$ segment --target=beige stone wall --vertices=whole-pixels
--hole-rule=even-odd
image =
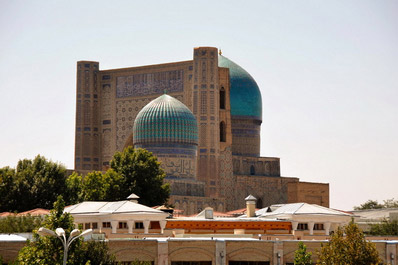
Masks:
[[[157,240],[146,239],[148,240],[111,240],[108,242],[111,253],[113,253],[118,261],[122,262],[125,261],[133,261],[137,260],[144,261],[154,261],[155,264],[157,264],[157,256],[158,258],[157,252],[158,244]]]
[[[226,254],[227,252],[226,259],[228,265],[228,261],[272,261],[273,257],[274,242],[258,241],[241,241],[236,241],[238,242],[230,241],[226,241]]]
[[[215,265],[215,245],[216,245],[214,240],[170,240],[168,243],[168,255],[169,264],[174,261],[212,261]]]
[[[304,202],[312,204],[317,204],[325,207],[329,207],[329,184],[323,183],[299,182],[291,182],[288,184],[287,197],[287,202],[289,203],[300,202]]]
[[[379,255],[383,261],[384,263],[387,259],[387,255],[386,250],[387,250],[387,246],[386,242],[375,242],[376,248],[379,254]]]
[[[294,259],[294,253],[297,249],[299,240],[279,240],[269,241],[265,240],[237,239],[218,239],[209,237],[205,239],[196,238],[196,239],[189,238],[177,239],[172,238],[161,240],[155,238],[139,239],[111,239],[107,241],[111,253],[115,254],[117,260],[124,262],[139,260],[142,261],[152,261],[156,264],[162,264],[166,265],[176,261],[210,261],[214,264],[228,264],[229,261],[268,261],[272,264],[278,264],[278,252],[280,256],[279,260],[280,264],[293,263]],[[397,264],[396,256],[398,245],[395,240],[387,242],[375,242],[376,247],[381,259],[384,264]],[[4,241],[0,243],[0,254],[3,258],[3,261],[7,263],[15,260],[19,251],[25,244],[25,242],[14,242]],[[315,263],[318,258],[317,253],[321,248],[321,244],[325,241],[310,240],[302,241],[307,247],[307,251],[312,252],[312,259]],[[394,254],[394,259],[391,259],[391,254]]]
[[[298,249],[298,245],[299,241],[283,241],[283,262],[288,263],[293,263],[294,261],[294,257],[295,253],[294,252]],[[312,252],[312,260],[314,264],[316,262],[318,258],[317,251],[320,251],[321,247],[320,246],[320,242],[303,241],[304,245],[305,244],[307,248],[307,252]]]
[[[0,244],[0,255],[2,258],[4,263],[8,263],[15,260],[18,255],[19,250],[27,243],[23,242],[5,241],[1,241]]]

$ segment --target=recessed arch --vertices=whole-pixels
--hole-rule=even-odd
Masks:
[[[226,142],[226,126],[224,121],[220,122],[220,142]]]
[[[142,248],[136,248],[131,247],[127,248],[124,248],[119,250],[115,252],[113,252],[118,260],[124,260],[122,259],[129,260],[150,261],[156,261],[157,256],[156,256],[151,252]]]
[[[208,250],[198,247],[184,247],[173,250],[169,254],[169,261],[182,261],[186,260],[186,257],[189,256],[191,257],[192,261],[213,261],[214,259],[214,254]]]
[[[226,92],[224,88],[225,87],[221,87],[220,91],[219,100],[220,100],[219,105],[220,105],[220,109],[225,109],[226,97]]]
[[[227,260],[242,261],[248,261],[250,260],[246,260],[247,255],[248,256],[252,257],[250,261],[267,261],[271,261],[271,256],[267,254],[264,250],[256,248],[254,246],[250,248],[246,247],[237,249],[227,254]]]
[[[250,167],[250,175],[255,175],[255,167],[256,166],[252,165]]]

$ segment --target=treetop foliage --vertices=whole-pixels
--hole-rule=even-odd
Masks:
[[[160,163],[152,153],[144,149],[135,149],[129,145],[123,152],[116,152],[110,164],[111,168],[117,173],[121,175],[123,178],[120,188],[120,193],[121,199],[127,198],[130,194],[134,193],[140,197],[140,203],[150,206],[160,205],[166,203],[170,194],[170,187],[168,183],[162,183],[166,175],[160,165]]]
[[[105,173],[98,171],[94,171],[89,173],[83,178],[77,175],[71,175],[67,181],[68,188],[71,192],[73,189],[75,195],[78,194],[76,198],[71,195],[68,196],[79,201],[114,201],[125,200],[130,194],[134,193],[140,197],[139,202],[145,205],[150,206],[160,205],[166,203],[170,194],[170,189],[169,184],[163,182],[165,175],[156,157],[148,151],[144,149],[135,149],[128,147],[122,152],[116,152],[110,164],[110,168]]]
[[[294,261],[294,265],[312,265],[312,252],[307,252],[307,248],[306,245],[303,244],[303,242],[299,242],[298,247],[298,248],[295,252]]]
[[[386,200],[384,200],[381,204],[376,200],[369,200],[359,206],[355,206],[354,209],[355,210],[363,210],[374,209],[393,208],[398,208],[398,200],[394,200],[394,198]]]
[[[41,225],[43,221],[43,217],[39,216],[31,216],[29,215],[25,216],[21,216],[12,215],[2,218],[0,218],[0,233],[18,233],[31,232],[41,226]]]
[[[50,209],[58,195],[62,195],[67,205],[74,204],[83,201],[112,201],[125,200],[130,194],[135,193],[140,197],[139,202],[149,206],[161,205],[167,202],[170,195],[170,187],[168,183],[163,183],[165,175],[157,158],[145,149],[135,149],[128,147],[122,152],[116,152],[111,163],[111,168],[104,173],[99,171],[90,172],[84,177],[76,173],[67,176],[65,167],[61,164],[52,162],[39,155],[32,160],[25,159],[19,161],[15,169],[8,167],[0,168],[0,212],[20,212],[37,208]]]
[[[66,170],[63,165],[46,160],[43,156],[38,155],[32,160],[25,159],[19,161],[15,169],[5,167],[0,169],[0,212],[7,211],[17,211],[19,212],[29,210],[36,208],[41,208],[50,209],[57,196],[63,194],[66,189]],[[65,196],[65,200],[69,203],[70,199]]]
[[[322,244],[320,252],[318,253],[319,257],[317,264],[328,265],[342,264],[353,265],[375,265],[381,262],[378,251],[377,250],[375,244],[366,240],[363,233],[355,223],[351,222],[343,228],[339,228],[331,237],[328,243]]]
[[[386,235],[393,236],[398,236],[398,220],[391,220],[384,219],[381,223],[377,224],[371,224],[370,227],[370,234],[373,235],[388,236]]]

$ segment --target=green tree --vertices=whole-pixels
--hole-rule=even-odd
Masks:
[[[83,199],[86,201],[101,201],[105,200],[106,194],[110,184],[105,181],[104,175],[103,173],[98,171],[94,171],[87,174],[84,178],[82,190],[83,192]]]
[[[16,233],[31,232],[35,229],[39,228],[43,222],[43,218],[39,216],[29,216],[31,215],[23,216],[18,216],[12,215],[4,218],[0,218],[0,233]]]
[[[137,194],[140,198],[140,203],[150,206],[158,205],[166,203],[170,194],[170,187],[168,183],[164,183],[165,174],[161,167],[156,157],[152,155],[152,153],[144,149],[135,149],[130,146],[126,148],[123,152],[116,152],[110,164],[112,169],[123,177],[120,187],[120,192],[117,194],[113,194],[113,200],[123,200],[133,193]]]
[[[51,208],[58,195],[64,195],[68,204],[76,203],[73,199],[67,196],[73,192],[68,192],[67,180],[65,167],[61,164],[46,160],[43,156],[38,155],[33,160],[25,159],[19,161],[15,170],[8,167],[0,169],[0,211],[15,211],[19,212],[29,210],[36,208]]]
[[[80,262],[85,262],[83,263],[77,263],[75,264],[79,264],[104,265],[116,265],[117,263],[115,260],[115,256],[110,254],[109,253],[109,248],[106,242],[100,241],[86,241],[88,242],[83,242],[80,253]]]
[[[342,264],[353,265],[374,265],[381,262],[375,244],[366,240],[363,233],[355,223],[351,222],[343,228],[339,228],[331,237],[328,243],[324,244],[321,244],[321,251],[318,253],[319,257],[317,264],[328,265]]]
[[[16,196],[18,192],[16,183],[15,170],[8,167],[3,167],[5,168],[0,168],[0,195],[1,193],[0,200],[0,212],[7,211],[15,211],[17,207],[20,196]]]
[[[82,185],[83,180],[82,176],[74,172],[66,178],[66,187],[65,191],[62,195],[69,199],[70,204],[71,204],[83,201],[82,195],[83,189],[83,183]]]
[[[17,264],[25,265],[49,265],[62,264],[63,254],[64,249],[61,241],[57,238],[40,236],[36,233],[34,233],[34,241],[28,241],[26,246],[21,249],[17,258]],[[109,254],[107,245],[105,243],[93,241],[89,242],[84,242],[82,238],[79,238],[70,245],[68,253],[68,264],[105,264],[116,264],[114,256]],[[54,204],[54,208],[47,217],[43,225],[45,227],[52,230],[61,227],[65,230],[67,239],[70,233],[74,228],[72,216],[68,213],[64,213],[63,211],[65,204],[61,196],[60,195]]]
[[[383,205],[379,204],[378,201],[374,200],[369,200],[359,206],[355,206],[354,209],[355,210],[360,210],[375,209],[379,209],[383,208]]]
[[[370,227],[370,232],[368,232],[372,235],[383,235],[383,236],[387,235],[394,236],[398,236],[398,220],[390,220],[384,219],[381,223],[377,224],[371,224]]]
[[[383,208],[398,208],[398,200],[395,200],[393,197],[392,199],[388,199],[383,201]]]
[[[50,237],[41,237],[34,231],[34,241],[28,241],[27,245],[20,250],[17,259],[18,264],[26,265],[31,264],[62,264],[63,252],[63,247],[62,243],[58,238]],[[68,213],[63,213],[65,203],[60,195],[54,204],[54,208],[47,217],[43,225],[45,227],[51,230],[54,230],[61,226],[65,231],[68,237],[73,228],[73,221],[72,216]],[[76,259],[77,250],[79,250],[82,242],[81,240],[76,240],[71,246],[69,251],[68,260],[72,261]]]
[[[369,200],[359,206],[355,206],[354,209],[355,210],[364,210],[373,209],[392,208],[398,208],[398,200],[396,200],[393,198],[391,199],[383,200],[383,203],[381,204],[376,200]]]
[[[127,197],[118,199],[118,195],[121,191],[121,189],[125,183],[122,175],[118,173],[111,169],[110,169],[104,173],[97,171],[88,173],[84,178],[80,186],[82,187],[81,196],[82,200],[89,201],[102,201],[123,200]]]
[[[294,262],[295,265],[312,265],[312,261],[311,256],[312,258],[312,252],[307,252],[307,248],[306,245],[303,244],[303,242],[299,242],[298,247],[299,248],[295,251]]]

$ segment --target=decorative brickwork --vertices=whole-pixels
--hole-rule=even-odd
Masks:
[[[169,93],[175,92],[179,92],[183,91],[184,81],[184,70],[175,70],[173,71],[169,71],[150,73],[137,74],[126,76],[121,76],[117,77],[116,82],[116,98],[132,97],[153,95],[160,94],[166,91]]]
[[[127,100],[121,100],[117,101],[116,106],[116,126],[117,130],[116,137],[116,146],[117,150],[122,150],[124,146],[127,139],[133,131],[134,120],[141,109],[150,102],[154,98],[141,98],[143,99]]]
[[[238,119],[232,118],[232,151],[234,155],[249,156],[260,156],[260,137],[261,121],[250,119]]]

